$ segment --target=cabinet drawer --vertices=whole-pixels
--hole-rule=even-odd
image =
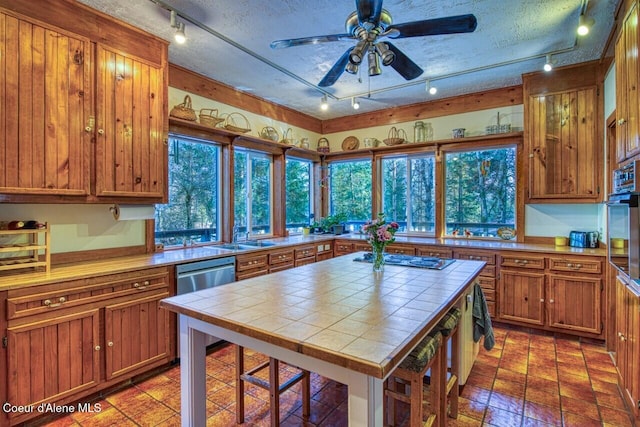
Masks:
[[[549,268],[551,271],[574,272],[601,274],[602,272],[602,262],[603,261],[591,258],[569,258],[549,257]]]
[[[316,247],[314,246],[301,246],[303,247],[295,248],[295,259],[297,260],[305,258],[315,257],[316,251]]]
[[[236,256],[236,271],[242,271],[260,268],[266,268],[268,265],[268,254],[257,254],[256,255]]]
[[[246,279],[260,276],[268,274],[270,272],[269,271],[265,264],[264,268],[254,269],[256,270],[250,270],[239,272],[236,273],[236,279],[237,281]]]
[[[496,276],[496,267],[493,265],[487,265],[481,270],[480,275],[480,277],[486,277],[495,278]]]
[[[331,252],[326,253],[318,254],[316,256],[316,260],[319,261],[328,260],[326,259],[331,259],[333,256]]]
[[[487,290],[494,291],[495,289],[496,279],[494,278],[479,276],[478,278],[478,282],[483,290]]]
[[[390,254],[415,255],[416,251],[414,247],[412,246],[407,246],[397,245],[391,244],[386,247],[386,252]]]
[[[509,254],[507,255],[502,255],[500,258],[500,263],[501,267],[515,267],[519,268],[540,269],[545,269],[545,261],[544,257],[538,257],[529,255],[513,254]]]
[[[453,257],[453,251],[449,249],[442,247],[435,246],[431,247],[418,247],[416,252],[418,256],[436,257],[441,258],[445,258],[449,259]]]
[[[337,254],[343,254],[350,253],[354,252],[354,244],[351,242],[336,242],[334,248],[334,252]]]
[[[371,245],[368,243],[363,242],[361,243],[355,243],[354,246],[354,251],[358,252],[361,251],[371,252]]]
[[[496,306],[494,301],[487,301],[487,306],[490,316],[490,317],[495,318],[496,316]]]
[[[306,265],[311,264],[316,262],[315,259],[315,257],[311,257],[307,258],[300,258],[295,260],[295,267],[303,266]]]
[[[496,261],[495,258],[495,254],[491,252],[471,251],[464,251],[456,250],[454,253],[454,258],[460,259],[482,261],[486,262],[489,265],[495,265]]]
[[[269,253],[269,264],[272,266],[277,265],[283,263],[291,263],[294,259],[294,249],[288,249],[286,250],[276,251]]]
[[[492,301],[490,302],[495,302],[496,298],[495,297],[495,290],[488,290],[483,288],[483,292],[485,296],[485,298],[487,302]]]
[[[7,305],[7,319],[9,320],[42,313],[108,300],[112,301],[116,298],[151,291],[165,291],[168,287],[168,270],[164,268],[159,268],[127,273],[123,273],[80,280],[75,280],[56,284],[15,289],[8,292]]]

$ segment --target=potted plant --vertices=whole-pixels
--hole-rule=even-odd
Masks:
[[[320,225],[325,233],[342,234],[344,230],[344,223],[347,219],[347,215],[343,213],[333,215],[329,215],[321,219]]]

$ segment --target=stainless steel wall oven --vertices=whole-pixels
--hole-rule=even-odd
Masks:
[[[607,219],[608,223],[607,232],[608,256],[610,263],[627,275],[632,279],[640,279],[640,218],[639,207],[640,193],[634,192],[611,194],[607,203]]]

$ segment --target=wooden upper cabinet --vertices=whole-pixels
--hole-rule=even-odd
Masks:
[[[616,158],[619,163],[640,153],[640,128],[638,123],[640,103],[638,99],[638,80],[639,76],[638,61],[638,10],[634,3],[626,17],[619,37],[616,43],[615,53],[616,73],[616,116],[618,129],[616,133]]]
[[[577,90],[531,95],[528,100],[529,145],[528,149],[529,159],[529,199],[538,202],[563,200],[594,202],[600,198],[598,180],[599,146],[596,134],[597,101],[597,90],[595,86]]]
[[[149,197],[161,202],[165,194],[165,174],[166,148],[163,129],[164,117],[164,67],[99,44],[97,48],[97,83],[96,196],[135,197]]]
[[[88,39],[47,28],[7,14],[0,13],[0,81],[0,139],[0,193],[38,195],[47,194],[67,196],[87,196],[90,190],[89,163],[91,133],[84,129],[90,125],[92,102],[91,78],[92,54],[91,44]]]

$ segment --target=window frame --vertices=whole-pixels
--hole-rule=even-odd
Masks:
[[[287,189],[288,183],[286,183],[287,171],[287,163],[289,160],[307,163],[309,167],[309,196],[308,200],[309,204],[309,220],[308,227],[315,219],[315,203],[317,191],[315,189],[316,162],[311,159],[303,157],[299,157],[294,155],[284,157],[284,176],[285,180],[284,193],[285,193],[283,197],[285,202],[284,215],[283,221],[285,233],[288,232],[293,235],[298,234],[302,234],[302,232],[291,231],[288,227],[287,220],[287,208],[286,204],[288,196]]]

